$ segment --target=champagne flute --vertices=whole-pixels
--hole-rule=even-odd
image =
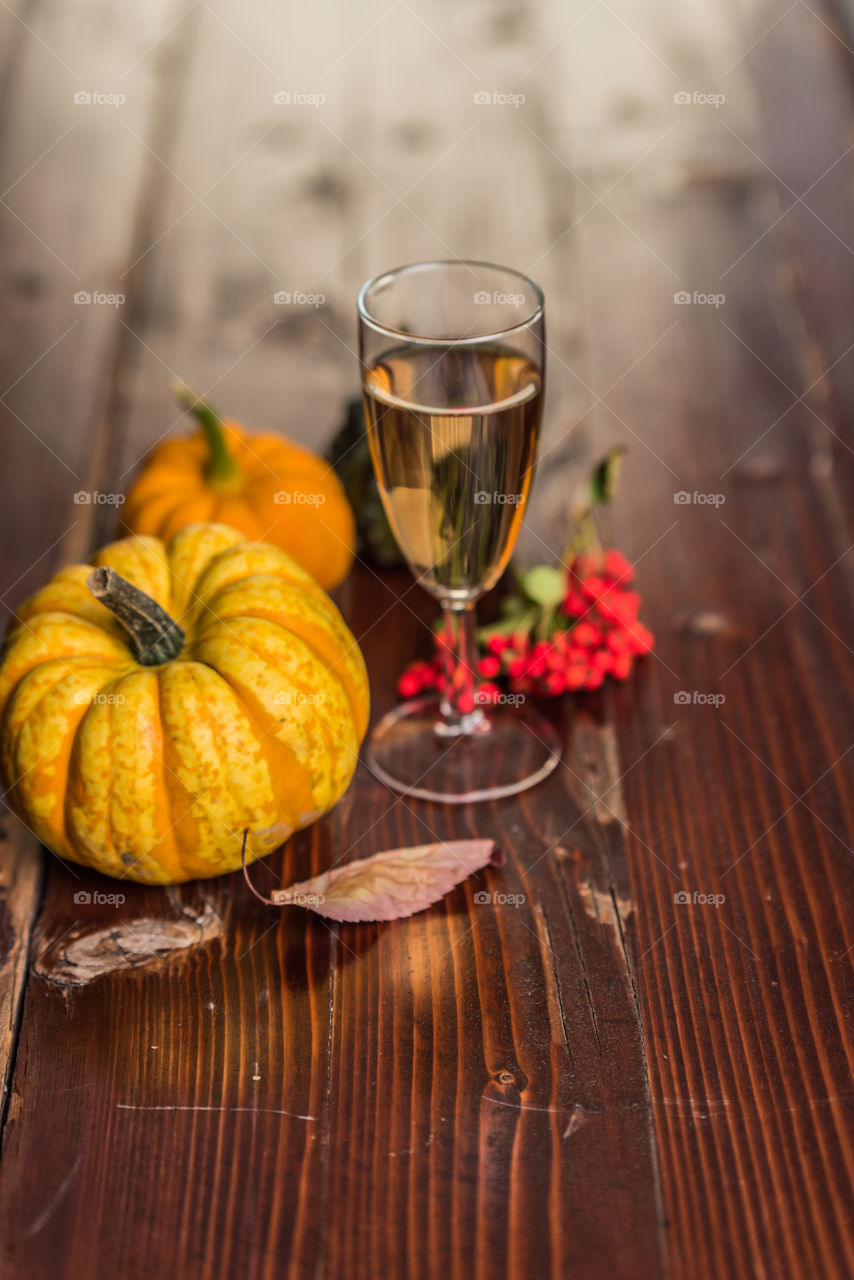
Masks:
[[[383,505],[394,535],[418,583],[441,603],[443,614],[443,674],[439,698],[419,698],[398,707],[378,724],[369,740],[368,763],[386,785],[412,796],[447,802],[493,799],[527,789],[552,772],[561,755],[551,725],[520,695],[503,695],[504,702],[488,703],[478,692],[475,602],[498,581],[512,554],[531,488],[541,419],[544,381],[544,300],[540,288],[518,272],[489,264],[456,260],[416,263],[385,273],[365,284],[358,295],[359,342],[363,392],[370,449]]]

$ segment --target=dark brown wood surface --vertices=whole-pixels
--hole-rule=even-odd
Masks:
[[[644,614],[659,644],[629,685],[549,707],[566,746],[563,766],[540,788],[500,804],[450,809],[395,798],[362,766],[339,808],[253,871],[265,889],[396,844],[492,835],[508,857],[409,922],[330,926],[305,912],[265,910],[237,876],[164,891],[107,881],[49,856],[11,815],[0,835],[0,1051],[6,1086],[0,1166],[0,1275],[4,1277],[223,1277],[649,1280],[847,1280],[854,1272],[854,1196],[851,493],[854,398],[854,42],[844,6],[818,3],[491,6],[322,2],[305,10],[220,3],[13,0],[0,7],[0,275],[3,297],[0,361],[0,599],[9,611],[61,563],[86,556],[115,529],[115,505],[74,499],[75,493],[121,494],[146,448],[179,425],[168,382],[177,375],[244,420],[323,447],[356,386],[354,299],[360,281],[383,267],[423,257],[468,256],[511,262],[542,282],[549,300],[549,390],[539,480],[519,554],[531,562],[559,555],[573,487],[608,445],[628,445],[623,487],[606,533],[637,562]],[[394,704],[393,675],[429,642],[430,604],[407,575],[358,564],[337,598],[369,662],[375,718]],[[126,895],[118,909],[74,899],[95,890]],[[324,295],[318,305],[275,304],[276,291]],[[75,302],[77,292],[122,294],[120,305]],[[522,104],[476,103],[476,93],[525,95]],[[119,105],[74,101],[77,93],[124,95]]]

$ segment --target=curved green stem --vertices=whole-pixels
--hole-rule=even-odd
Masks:
[[[210,455],[206,473],[208,481],[216,485],[227,485],[239,479],[242,473],[231,455],[226,442],[223,420],[217,411],[207,402],[203,400],[183,384],[175,383],[172,388],[178,402],[183,408],[193,414],[199,423],[205,436]]]
[[[124,627],[132,642],[139,665],[154,666],[176,659],[184,646],[185,632],[156,601],[108,567],[95,568],[86,581],[93,596],[107,607]]]

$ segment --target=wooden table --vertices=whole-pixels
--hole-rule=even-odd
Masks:
[[[550,387],[540,476],[520,555],[533,562],[559,553],[573,485],[611,443],[629,446],[622,491],[606,534],[633,557],[657,649],[630,684],[553,708],[565,740],[564,765],[537,791],[497,804],[450,810],[394,798],[361,767],[343,803],[254,872],[263,888],[304,877],[336,860],[439,837],[494,836],[508,858],[410,922],[332,928],[303,911],[271,912],[253,900],[238,876],[162,891],[106,881],[47,856],[13,818],[3,820],[0,1009],[6,1085],[0,1204],[2,1277],[227,1277],[653,1280],[840,1278],[853,1275],[852,880],[850,423],[854,414],[854,33],[831,1],[504,5],[401,0],[280,7],[211,0],[104,5],[93,0],[13,0],[0,6],[2,127],[2,602],[10,610],[63,561],[86,558],[116,527],[113,501],[74,502],[75,493],[120,494],[144,450],[177,424],[167,384],[178,375],[235,415],[322,447],[356,386],[354,299],[359,282],[381,268],[417,258],[476,255],[529,270],[549,296]],[[407,576],[360,564],[338,595],[370,667],[375,717],[394,704],[393,674],[429,645],[430,603]],[[121,907],[79,903],[75,894],[122,890]],[[481,890],[525,896],[523,905],[477,904]]]

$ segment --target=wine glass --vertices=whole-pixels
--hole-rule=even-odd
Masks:
[[[425,799],[452,802],[492,799],[525,790],[550,774],[561,756],[553,727],[519,694],[502,694],[503,701],[489,702],[479,693],[475,602],[498,581],[512,554],[531,488],[541,419],[544,378],[544,300],[540,288],[515,270],[479,262],[454,260],[416,263],[383,274],[365,284],[358,295],[359,345],[367,429],[374,469],[389,524],[418,583],[441,603],[443,672],[439,695],[406,702],[380,720],[369,740],[368,761],[375,774],[390,788]]]

